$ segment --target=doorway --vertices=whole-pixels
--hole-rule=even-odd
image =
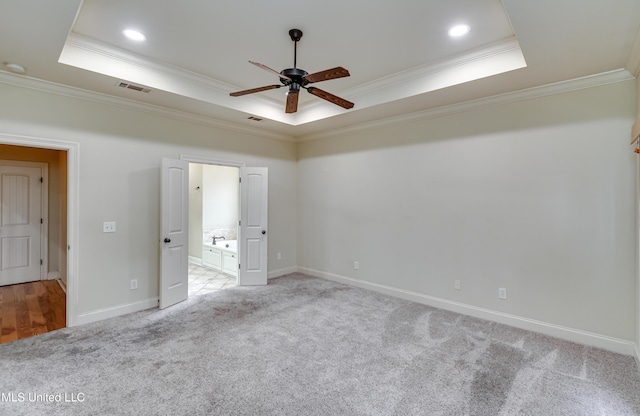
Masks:
[[[189,162],[198,163],[218,164],[205,159],[188,156],[181,156],[181,160],[162,158],[161,164],[160,221],[160,242],[159,307],[163,309],[188,299],[189,229]],[[268,243],[267,229],[268,215],[268,167],[246,167],[242,165],[231,165],[239,168],[240,196],[239,200],[240,212],[238,224],[236,262],[240,256],[244,261],[237,263],[238,285],[267,285],[267,261]],[[225,270],[227,263],[224,254],[213,253],[209,256],[203,252],[201,262],[214,263],[221,261],[221,267]],[[235,258],[231,255],[229,261]]]
[[[42,280],[46,277],[48,254],[46,249],[48,224],[47,216],[48,212],[48,163],[8,160],[0,160],[0,223],[0,286],[5,286]]]
[[[67,326],[67,321],[68,257],[68,151],[61,149],[39,148],[14,144],[2,144],[7,139],[0,135],[0,153],[3,159],[0,163],[0,196],[3,208],[0,223],[2,238],[0,242],[0,284],[3,294],[0,306],[2,321],[1,343],[36,335]]]
[[[189,297],[200,295],[236,286],[238,273],[238,256],[239,192],[240,169],[236,166],[191,162],[189,166],[189,241],[188,246],[189,256],[188,287]]]

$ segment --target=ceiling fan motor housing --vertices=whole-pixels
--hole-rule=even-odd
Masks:
[[[279,72],[289,78],[280,78],[280,81],[286,86],[295,83],[300,86],[304,86],[309,83],[306,79],[302,78],[308,74],[308,72],[298,68],[288,68]]]

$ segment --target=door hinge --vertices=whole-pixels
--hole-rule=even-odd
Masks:
[[[42,224],[43,224],[43,220],[41,217],[40,222]]]
[[[241,226],[241,220],[239,220],[239,226]]]
[[[43,183],[43,177],[40,177],[40,183]]]
[[[43,265],[43,261],[44,260],[40,259],[40,265]]]
[[[241,176],[239,179],[239,183],[241,183]]]

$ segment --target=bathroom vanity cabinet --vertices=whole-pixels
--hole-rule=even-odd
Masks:
[[[204,266],[232,276],[237,277],[238,271],[238,266],[237,253],[221,248],[215,247],[211,245],[205,245],[203,248],[202,261]]]
[[[226,251],[222,251],[222,272],[237,277],[238,271],[238,264],[237,255],[238,254]]]

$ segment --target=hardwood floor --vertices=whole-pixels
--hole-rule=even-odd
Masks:
[[[39,281],[0,287],[0,344],[45,333],[57,329],[64,328],[66,324],[66,295],[56,280],[44,280]]]

